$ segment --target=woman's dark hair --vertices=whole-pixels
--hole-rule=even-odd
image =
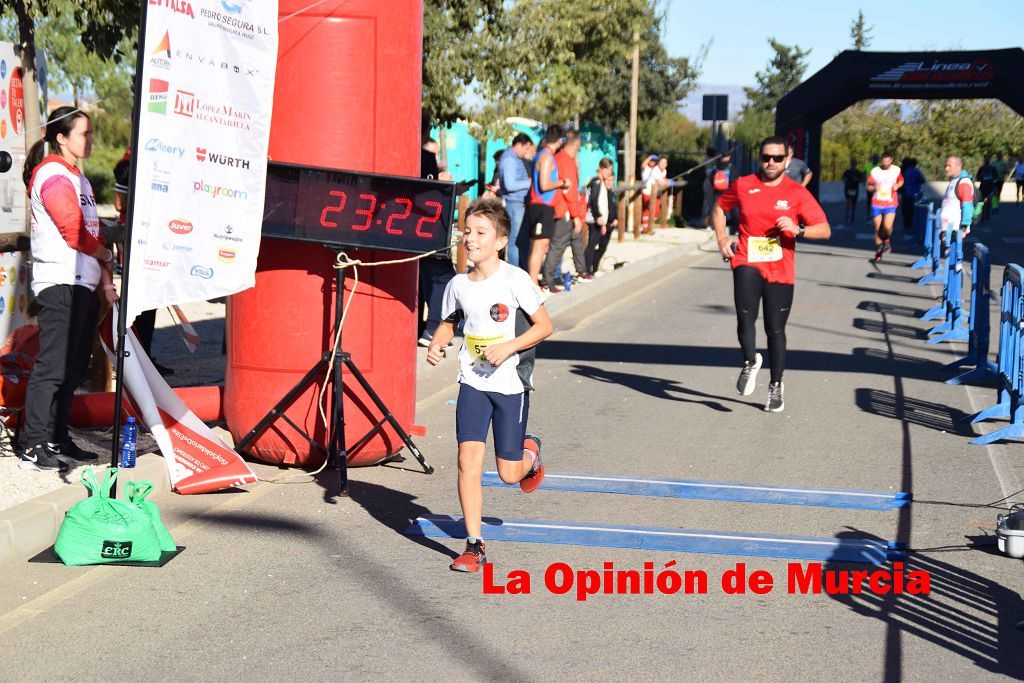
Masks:
[[[49,142],[52,151],[57,147],[57,135],[68,136],[79,118],[88,118],[88,115],[74,107],[68,106],[62,106],[50,113],[43,138],[32,145],[27,155],[23,172],[23,181],[28,188],[34,170],[42,161],[45,155],[45,144]]]

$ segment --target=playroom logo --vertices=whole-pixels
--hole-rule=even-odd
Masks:
[[[214,198],[221,197],[236,199],[246,200],[248,196],[247,192],[243,190],[239,190],[222,186],[209,184],[200,179],[193,182],[193,191],[209,195]]]
[[[656,570],[654,562],[644,562],[641,569],[619,569],[610,561],[604,562],[601,570],[589,569],[575,570],[563,561],[548,565],[543,577],[543,585],[547,592],[556,595],[574,594],[579,603],[597,595],[672,595],[681,593],[687,595],[704,595],[710,592],[711,582],[705,570],[676,570],[676,560],[671,560]],[[789,594],[808,595],[858,595],[863,594],[886,595],[929,595],[931,591],[930,573],[920,570],[907,570],[903,562],[895,561],[891,569],[879,568],[868,570],[826,569],[820,562],[788,563],[784,590]],[[776,591],[776,578],[767,570],[748,571],[746,563],[740,562],[722,573],[717,583],[718,592],[725,595],[765,595]],[[512,570],[503,579],[495,580],[494,564],[488,563],[483,565],[482,592],[486,595],[529,595],[533,592],[532,577],[527,570]]]

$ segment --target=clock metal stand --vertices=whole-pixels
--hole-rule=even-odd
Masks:
[[[327,449],[318,443],[301,427],[284,413],[298,398],[317,382],[330,366],[333,349],[326,350],[321,358],[299,381],[236,445],[236,450],[241,453],[278,419],[283,419],[316,449],[326,453],[328,468],[338,467],[339,476],[339,495],[347,495],[347,454],[365,445],[386,423],[390,425],[427,474],[432,474],[434,469],[427,461],[412,439],[353,361],[350,354],[343,350],[339,328],[343,311],[344,269],[335,269],[335,287],[334,330],[337,347],[331,382],[331,418],[327,427]],[[346,444],[344,409],[344,387],[342,377],[343,365],[361,387],[382,415],[367,433],[350,445]],[[335,248],[336,256],[344,250]]]

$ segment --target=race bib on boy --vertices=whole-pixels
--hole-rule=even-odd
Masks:
[[[504,335],[482,336],[466,334],[465,339],[466,347],[474,363],[484,363],[488,362],[483,355],[484,349],[488,346],[505,342]]]
[[[773,262],[781,260],[783,256],[782,246],[778,238],[770,237],[750,237],[748,240],[748,255],[747,260],[752,263],[765,262]]]

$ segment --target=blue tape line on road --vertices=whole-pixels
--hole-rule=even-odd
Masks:
[[[649,479],[612,475],[557,473],[548,472],[540,488],[551,490],[604,493],[745,502],[875,510],[887,510],[907,506],[912,498],[910,493],[823,489],[800,487],[662,479]],[[482,482],[484,486],[507,487],[494,470],[484,473]]]
[[[677,529],[666,529],[585,523],[503,519],[484,517],[482,534],[485,539],[493,540],[666,551],[876,564],[903,558],[904,554],[898,544],[882,540],[805,537]],[[431,514],[418,517],[404,533],[409,536],[464,538],[466,534],[462,518]]]

